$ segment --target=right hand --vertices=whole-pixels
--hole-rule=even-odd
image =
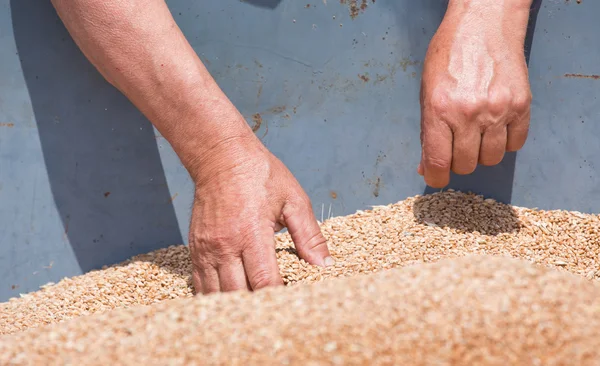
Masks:
[[[524,44],[529,13],[529,4],[512,5],[506,2],[492,0],[473,2],[456,0],[451,1],[443,21],[430,43],[424,63],[421,90],[421,133],[422,155],[418,170],[430,187],[443,188],[449,183],[450,171],[462,175],[471,174],[476,168],[478,163],[485,166],[500,164],[506,151],[514,152],[522,148],[527,138],[530,120],[531,93],[524,51]],[[511,14],[507,18],[501,14]]]
[[[189,245],[193,267],[193,283],[197,293],[207,293],[245,289],[254,290],[283,283],[278,267],[273,234],[287,226],[300,258],[312,264],[324,266],[333,264],[326,241],[314,216],[310,200],[290,171],[251,133],[246,137],[229,139],[215,147],[208,154],[210,161],[205,163],[200,174],[195,177],[196,189],[189,235]]]

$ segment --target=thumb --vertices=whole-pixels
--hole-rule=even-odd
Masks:
[[[325,267],[333,265],[334,261],[329,251],[326,240],[321,231],[313,212],[309,199],[305,197],[296,201],[286,203],[283,209],[283,214],[286,226],[294,243],[299,256],[304,260],[311,264]]]

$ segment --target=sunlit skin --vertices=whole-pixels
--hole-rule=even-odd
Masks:
[[[189,244],[193,266],[192,278],[197,293],[255,289],[282,284],[277,264],[273,237],[276,232],[287,226],[301,259],[323,267],[334,263],[314,215],[309,198],[289,170],[256,137],[243,117],[218,86],[178,27],[163,0],[52,0],[56,10],[80,49],[105,78],[125,95],[152,123],[169,142],[188,171],[195,185],[195,192],[189,236]],[[442,187],[447,184],[450,170],[463,174],[471,173],[478,162],[488,165],[498,164],[505,152],[519,149],[525,141],[528,130],[530,95],[523,45],[531,0],[451,0],[444,20],[431,43],[424,64],[421,95],[422,113],[422,160],[417,170],[432,187]]]
[[[430,44],[424,64],[421,95],[422,118],[421,123],[422,157],[418,170],[428,185],[440,189],[448,184],[451,170],[458,174],[471,174],[479,163],[488,166],[499,164],[506,151],[516,151],[524,145],[529,127],[531,96],[524,50],[524,44],[531,1],[499,0],[457,1],[451,1],[443,21]]]

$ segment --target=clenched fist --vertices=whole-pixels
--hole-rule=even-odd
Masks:
[[[472,173],[478,164],[490,166],[502,161],[505,151],[518,151],[525,143],[529,129],[531,94],[524,51],[524,43],[531,1],[506,1],[486,0],[478,1],[457,0],[451,1],[443,21],[430,43],[424,64],[420,99],[421,103],[421,133],[422,155],[418,170],[430,187],[442,188],[449,183],[450,171],[463,175]]]

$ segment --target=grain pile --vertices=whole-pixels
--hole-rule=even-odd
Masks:
[[[242,292],[167,301],[153,306],[124,309],[6,336],[0,342],[0,363],[29,364],[125,364],[129,365],[162,364],[213,364],[252,365],[275,364],[373,365],[392,364],[429,365],[433,364],[540,365],[598,365],[600,361],[600,285],[575,275],[533,265],[525,261],[487,256],[469,256],[349,278],[338,279],[294,288],[281,287],[258,291],[254,294]]]
[[[348,216],[330,219],[322,224],[323,233],[328,238],[330,250],[337,262],[334,268],[324,269],[308,265],[296,257],[291,239],[288,234],[277,235],[277,249],[281,272],[287,285],[316,282],[332,277],[344,277],[381,271],[387,269],[471,254],[483,254],[514,257],[577,274],[590,280],[597,280],[600,276],[600,220],[598,216],[566,211],[544,211],[510,207],[478,196],[452,192],[447,192],[420,197],[414,197],[393,205],[377,207]],[[174,246],[136,257],[124,263],[63,281],[22,297],[0,305],[0,334],[9,334],[29,328],[58,322],[77,317],[138,304],[145,305],[178,297],[192,296],[190,277],[191,266],[187,246]]]

